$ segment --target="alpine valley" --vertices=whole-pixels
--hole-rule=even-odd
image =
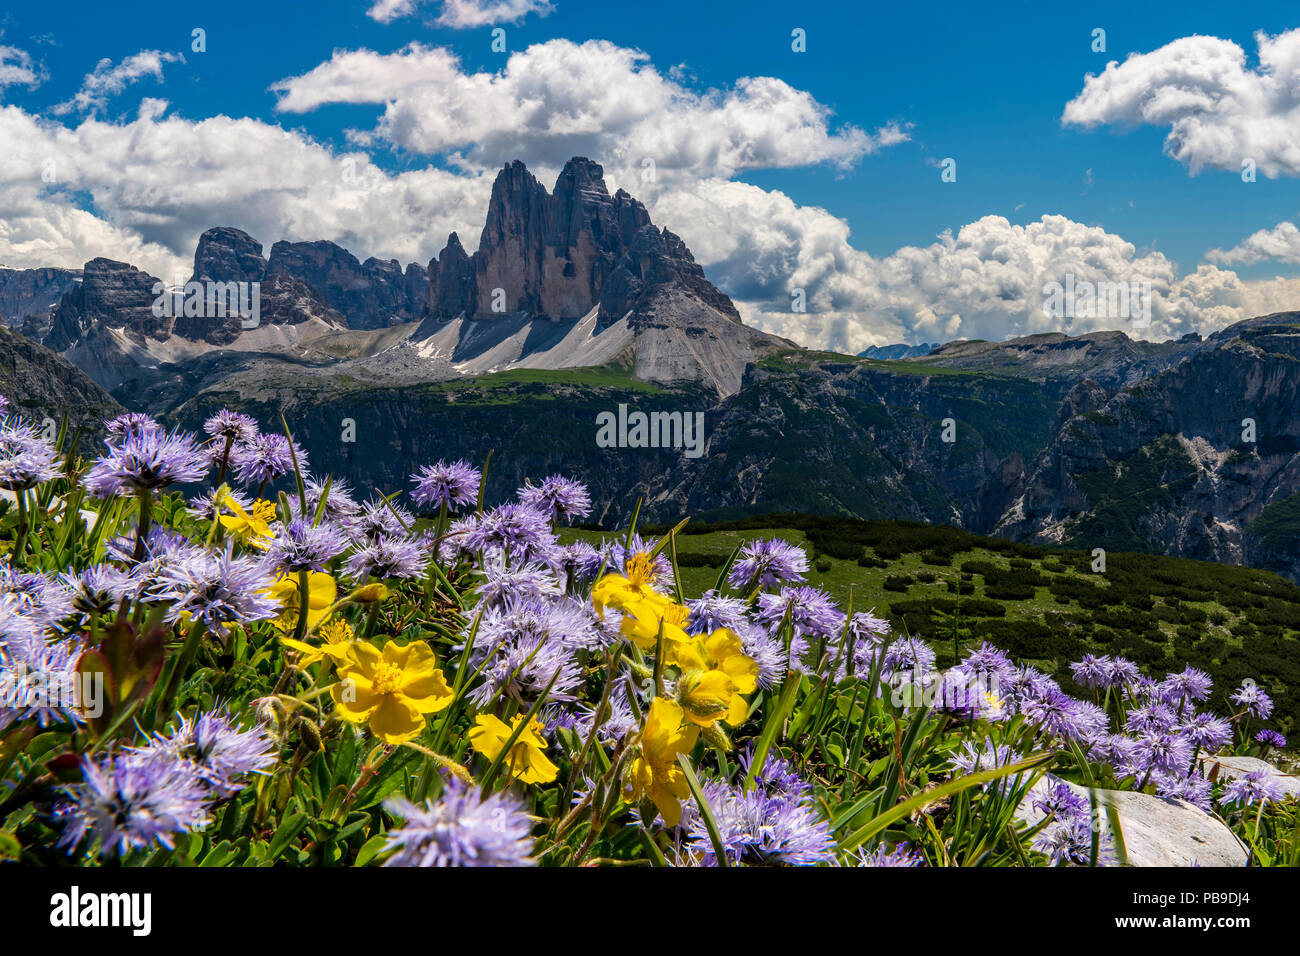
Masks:
[[[499,501],[528,479],[560,471],[589,482],[599,524],[613,528],[639,498],[650,521],[729,520],[766,512],[801,512],[954,525],[971,532],[1086,549],[1150,552],[1267,568],[1300,582],[1300,312],[1257,317],[1213,334],[1157,343],[1134,340],[1120,331],[872,349],[860,356],[813,352],[745,325],[729,297],[712,285],[683,242],[622,189],[611,196],[598,163],[575,157],[549,191],[518,161],[500,170],[475,253],[453,233],[428,265],[358,258],[331,241],[263,243],[234,227],[211,228],[198,239],[192,284],[257,284],[261,311],[255,329],[232,312],[156,308],[161,281],[126,263],[97,257],[79,269],[0,270],[0,389],[33,415],[92,425],[120,405],[193,429],[222,405],[241,409],[268,423],[284,415],[317,470],[345,477],[362,490],[397,491],[417,465],[441,458],[491,459],[487,495]],[[621,409],[705,417],[703,455],[687,455],[682,447],[600,447],[597,417]]]

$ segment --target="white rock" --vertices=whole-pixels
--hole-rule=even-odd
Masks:
[[[1248,853],[1226,824],[1186,801],[1159,797],[1137,792],[1097,789],[1096,793],[1103,833],[1110,831],[1109,817],[1104,808],[1107,803],[1117,811],[1129,865],[1137,867],[1246,866]],[[1017,811],[1017,817],[1029,826],[1041,821],[1043,814],[1033,808],[1033,801],[1060,780],[1048,775],[1031,790]],[[1087,798],[1088,788],[1066,782],[1073,791]]]

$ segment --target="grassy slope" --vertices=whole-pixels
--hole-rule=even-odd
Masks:
[[[1156,678],[1190,663],[1211,673],[1217,683],[1212,703],[1221,713],[1230,711],[1225,698],[1245,677],[1255,678],[1274,698],[1277,708],[1273,724],[1285,733],[1294,731],[1300,714],[1300,589],[1270,572],[1150,555],[1108,553],[1105,573],[1092,573],[1090,554],[1078,551],[1051,551],[942,528],[899,523],[788,516],[763,527],[761,519],[695,528],[679,537],[677,550],[684,592],[692,597],[713,586],[731,550],[746,539],[779,536],[806,548],[814,564],[808,579],[847,606],[850,593],[855,610],[871,610],[891,621],[896,631],[916,634],[934,642],[942,666],[953,662],[951,626],[939,610],[959,610],[961,626],[971,633],[959,642],[963,648],[988,640],[1052,674],[1073,693],[1088,694],[1072,682],[1067,664],[1086,652],[1120,654],[1138,662]],[[570,537],[602,538],[599,532],[570,531]],[[952,604],[960,587],[965,592],[959,609]]]

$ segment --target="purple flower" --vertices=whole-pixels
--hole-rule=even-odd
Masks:
[[[89,568],[79,574],[65,573],[62,577],[69,588],[73,606],[80,613],[93,616],[110,612],[124,600],[136,598],[139,592],[139,579],[134,571],[122,570],[111,564],[104,563]]]
[[[203,428],[206,434],[222,443],[250,443],[260,434],[258,423],[249,416],[223,408],[205,421]]]
[[[305,571],[323,572],[325,564],[343,551],[349,545],[343,534],[330,524],[312,525],[302,519],[295,519],[281,529],[268,546],[265,557],[266,561],[278,571],[289,573]]]
[[[93,496],[106,498],[118,494],[133,494],[160,489],[175,483],[193,483],[204,478],[208,470],[204,457],[191,436],[178,432],[168,433],[159,428],[129,432],[119,444],[107,440],[108,452],[92,466],[85,479],[85,486]]]
[[[922,683],[934,672],[935,654],[930,646],[917,638],[906,637],[889,644],[885,650],[881,672],[883,678],[887,680],[905,674],[910,675],[913,682]]]
[[[261,773],[276,762],[277,745],[260,723],[246,730],[236,726],[228,711],[224,709],[200,714],[193,718],[181,717],[180,725],[169,734],[153,736],[145,748],[132,748],[132,752],[145,759],[158,758],[189,762],[197,776],[211,791],[213,796],[223,798],[232,795],[244,786],[238,778],[250,773]]]
[[[1213,786],[1206,778],[1194,773],[1189,775],[1157,773],[1154,778],[1157,796],[1166,798],[1186,800],[1207,813],[1212,811],[1211,791]]]
[[[713,815],[729,863],[808,866],[832,861],[835,843],[828,824],[815,810],[811,801],[803,794],[770,793],[758,787],[747,792],[710,779],[703,784],[703,794]],[[689,820],[685,814],[681,825],[690,834],[685,857],[700,866],[717,866],[717,857],[702,815],[692,804]]]
[[[1117,656],[1110,661],[1109,687],[1120,687],[1136,683],[1141,675],[1137,664]]]
[[[338,521],[355,516],[362,510],[359,504],[353,499],[350,486],[343,479],[332,479],[327,483],[308,476],[304,481],[304,488],[307,505],[306,517],[311,521],[320,509],[324,497],[323,519],[330,521]],[[296,503],[296,499],[290,498],[291,507]],[[328,495],[325,494],[328,483]]]
[[[292,443],[283,435],[272,433],[260,433],[252,439],[236,445],[232,452],[231,460],[235,480],[246,486],[258,486],[271,482],[294,471],[295,457],[300,474],[308,473],[308,460],[306,454],[296,442]]]
[[[410,511],[395,503],[377,499],[369,502],[360,508],[358,513],[344,519],[343,524],[349,536],[356,542],[374,541],[379,538],[398,538],[405,537],[416,521]]]
[[[1260,731],[1256,734],[1254,739],[1258,742],[1268,747],[1272,747],[1278,749],[1285,749],[1287,745],[1287,738],[1275,730],[1265,729]]]
[[[554,560],[557,575],[568,581],[570,591],[584,585],[593,582],[605,559],[597,549],[585,541],[577,541],[556,550]]]
[[[1125,729],[1133,733],[1157,732],[1170,730],[1177,724],[1177,715],[1166,705],[1162,703],[1149,703],[1133,707],[1126,716]]]
[[[1107,656],[1098,657],[1086,653],[1079,662],[1071,663],[1070,667],[1077,683],[1084,687],[1101,688],[1111,687],[1112,681],[1112,660]]]
[[[1096,713],[1084,706],[1083,702],[1077,700],[1058,690],[1052,689],[1044,693],[1027,697],[1021,702],[1020,711],[1049,735],[1066,739],[1079,740],[1086,734],[1097,730],[1098,719]]]
[[[56,477],[60,474],[57,451],[41,437],[33,427],[0,417],[0,488],[12,491],[23,491]]]
[[[802,670],[814,670],[821,662],[808,659],[809,651],[817,652],[807,638],[812,637],[829,642],[838,638],[845,621],[845,616],[827,593],[811,586],[799,586],[784,589],[778,593],[763,592],[758,595],[756,618],[774,636],[788,619],[793,631],[790,643],[789,667]]]
[[[1137,737],[1135,751],[1135,758],[1142,766],[1169,774],[1185,773],[1191,764],[1192,754],[1191,744],[1186,738],[1170,732],[1148,731]]]
[[[802,549],[779,538],[747,542],[742,548],[728,575],[728,584],[739,590],[748,590],[754,587],[767,588],[804,582],[808,566],[807,556]]]
[[[162,431],[162,427],[155,419],[144,413],[128,412],[105,423],[106,431],[114,438],[121,440],[126,440],[145,431]]]
[[[476,502],[482,479],[481,473],[467,462],[460,460],[450,463],[440,460],[436,464],[422,467],[411,479],[417,485],[411,496],[421,506],[437,509],[445,506],[449,509]]]
[[[207,792],[200,779],[186,763],[172,760],[141,757],[130,752],[107,757],[102,764],[96,764],[87,756],[82,761],[83,783],[70,788],[68,800],[58,807],[57,813],[66,823],[59,845],[68,847],[70,852],[84,840],[98,841],[101,855],[122,855],[132,849],[149,847],[156,842],[169,849],[173,848],[175,837],[207,822],[206,802]]]
[[[961,670],[967,673],[988,678],[996,685],[1014,675],[1015,667],[1004,651],[985,641],[979,648],[970,652],[960,666]]]
[[[1045,815],[1054,815],[1055,819],[1067,822],[1079,819],[1089,819],[1091,812],[1089,799],[1077,793],[1064,781],[1057,781],[1033,801],[1033,808]]]
[[[1251,679],[1245,679],[1239,688],[1230,695],[1230,700],[1240,706],[1245,711],[1260,719],[1266,719],[1272,714],[1273,704],[1269,695]]]
[[[590,496],[585,484],[557,475],[553,475],[545,479],[540,486],[525,485],[517,491],[519,504],[547,515],[550,521],[562,520],[571,524],[574,519],[589,516],[592,506]]]
[[[1213,753],[1232,741],[1232,731],[1230,723],[1209,713],[1200,713],[1194,715],[1179,728],[1179,732],[1188,738],[1195,747]]]
[[[31,639],[21,644],[4,641],[0,655],[0,729],[17,720],[33,720],[42,727],[62,723],[83,723],[82,706],[90,707],[98,703],[93,700],[80,701],[79,693],[82,685],[78,679],[77,663],[83,648],[70,641],[49,642],[30,634]]]
[[[739,598],[722,597],[717,591],[710,589],[697,599],[687,599],[686,604],[690,612],[685,630],[691,635],[708,634],[723,628],[738,631],[746,625],[747,619],[748,602]]]
[[[271,575],[261,561],[248,557],[233,557],[231,541],[220,554],[194,549],[178,561],[170,562],[160,570],[151,595],[155,600],[172,603],[165,620],[176,623],[185,613],[219,631],[225,623],[248,623],[277,616],[281,609],[278,604],[263,593],[272,585]]]
[[[1283,799],[1284,793],[1280,785],[1269,779],[1269,772],[1261,769],[1231,780],[1226,784],[1219,800],[1220,805],[1239,803],[1244,807],[1264,802],[1277,802]]]
[[[417,541],[408,538],[379,536],[359,547],[346,563],[345,571],[354,581],[363,582],[372,576],[377,579],[404,578],[417,578],[423,576],[430,560]]]
[[[488,607],[501,605],[511,601],[532,598],[558,596],[562,591],[552,572],[540,565],[524,563],[512,566],[506,562],[503,555],[498,555],[494,558],[488,559],[482,569],[485,581],[476,588],[482,606]]]
[[[857,867],[921,867],[924,862],[923,856],[905,843],[900,843],[891,847],[884,843],[871,850],[860,848],[854,856]]]
[[[1212,688],[1212,681],[1208,674],[1196,668],[1189,666],[1180,674],[1169,674],[1156,688],[1162,699],[1181,711],[1188,702],[1207,700]]]
[[[448,778],[439,801],[417,806],[403,799],[389,799],[384,805],[386,810],[403,821],[403,825],[389,831],[386,849],[394,851],[384,866],[421,867],[519,867],[533,865],[528,856],[532,849],[532,824],[522,803],[507,791],[485,797],[477,788],[470,788],[453,778]]]
[[[472,551],[502,551],[510,558],[523,561],[549,561],[556,543],[547,516],[532,508],[512,503],[506,503],[484,513],[476,526],[465,536],[463,547]]]

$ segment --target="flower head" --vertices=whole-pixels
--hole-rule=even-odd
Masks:
[[[107,440],[108,451],[91,468],[85,477],[85,486],[92,495],[105,498],[118,494],[133,494],[160,489],[175,483],[190,483],[200,481],[208,472],[207,462],[191,436],[178,432],[167,433],[159,427],[129,432],[120,442]]]
[[[476,502],[482,478],[481,473],[467,462],[460,460],[449,463],[441,460],[435,464],[422,467],[411,479],[417,485],[411,496],[421,506],[437,509],[445,506],[449,509]]]
[[[267,547],[266,561],[278,571],[292,573],[309,570],[323,573],[325,564],[344,550],[349,545],[343,534],[330,524],[313,525],[299,518],[282,527]]]
[[[503,764],[512,777],[524,783],[547,783],[555,779],[559,768],[548,759],[545,753],[548,744],[542,736],[543,725],[534,717],[515,739]],[[496,760],[511,736],[524,719],[523,715],[516,716],[509,726],[491,714],[478,714],[475,725],[469,732],[469,740],[474,750],[491,760]]]
[[[22,491],[59,476],[58,452],[31,426],[0,416],[0,489],[12,491]]]
[[[517,490],[520,504],[544,514],[552,521],[564,521],[571,524],[575,518],[584,518],[590,514],[592,505],[587,487],[580,482],[557,475],[553,475],[545,479],[540,486],[527,485]]]
[[[679,754],[688,753],[694,747],[699,731],[696,726],[686,721],[684,711],[680,704],[664,698],[655,698],[651,703],[640,738],[639,754],[633,762],[625,782],[625,790],[630,801],[644,796],[651,800],[669,827],[677,826],[682,817],[681,800],[690,794],[685,774],[677,759]]]
[[[368,723],[372,732],[386,743],[399,744],[415,738],[424,728],[427,714],[439,712],[451,703],[453,694],[436,662],[432,651],[424,641],[414,641],[402,647],[391,641],[381,651],[366,642],[349,644],[345,661],[338,669],[339,682],[330,688],[339,715],[353,723]]]
[[[384,803],[385,810],[402,820],[402,825],[389,831],[386,849],[393,852],[384,865],[400,867],[519,867],[533,865],[528,856],[532,849],[531,822],[523,805],[507,791],[485,796],[479,789],[469,787],[454,778],[448,778],[440,799],[417,806],[397,797]]]
[[[802,549],[778,538],[746,543],[742,548],[737,560],[729,572],[728,582],[734,589],[747,590],[755,587],[766,588],[802,583],[808,570],[807,556]]]

